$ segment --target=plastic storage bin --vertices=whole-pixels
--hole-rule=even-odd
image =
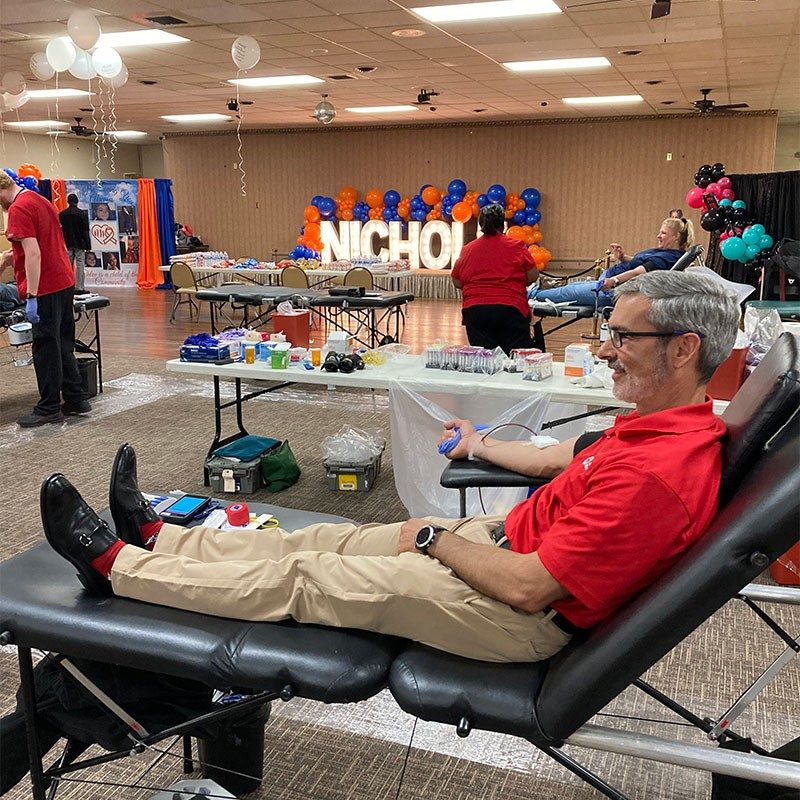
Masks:
[[[328,460],[324,460],[329,488],[336,491],[359,491],[366,492],[371,489],[380,472],[382,453],[379,453],[370,459],[359,463],[345,463]]]
[[[261,456],[249,461],[235,461],[219,457],[211,456],[206,461],[212,493],[226,493],[251,494],[257,491],[261,485],[261,472],[260,468]]]
[[[88,398],[95,397],[98,393],[98,370],[97,359],[94,357],[83,357],[81,358],[76,358],[82,384]]]

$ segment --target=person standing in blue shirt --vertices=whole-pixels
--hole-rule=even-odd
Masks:
[[[548,289],[540,289],[537,283],[528,290],[529,299],[559,303],[569,302],[577,305],[594,306],[596,296],[599,307],[613,305],[612,290],[623,283],[647,272],[657,270],[669,270],[694,242],[694,233],[692,223],[685,219],[667,218],[662,223],[657,237],[658,247],[640,251],[632,256],[626,255],[621,244],[612,242],[610,249],[617,262],[601,273],[599,281],[585,281],[570,283],[560,287]]]

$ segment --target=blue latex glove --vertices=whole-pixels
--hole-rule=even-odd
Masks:
[[[25,311],[26,316],[29,322],[36,324],[40,322],[40,318],[38,312],[38,300],[35,296],[26,300]]]
[[[461,433],[460,428],[456,427],[452,429],[455,434],[453,437],[442,442],[438,446],[438,450],[439,454],[445,455],[452,451],[461,440]],[[486,430],[490,427],[486,425],[475,425],[474,427],[476,431],[481,431]]]
[[[605,279],[601,279],[596,282],[596,283],[592,291],[599,292],[602,290],[603,285],[605,281]]]

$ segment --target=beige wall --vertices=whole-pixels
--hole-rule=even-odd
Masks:
[[[141,145],[139,149],[141,169],[141,176],[151,178],[162,178],[166,176],[162,148],[160,141],[158,144],[146,145]]]
[[[544,241],[558,259],[595,259],[612,239],[623,243],[631,251],[653,245],[658,225],[672,206],[681,206],[696,169],[703,162],[723,161],[731,172],[759,172],[773,169],[776,128],[776,116],[730,116],[624,120],[499,126],[494,125],[352,130],[337,128],[244,135],[244,157],[249,192],[242,198],[236,169],[236,139],[233,135],[171,137],[164,142],[165,166],[175,185],[176,219],[189,224],[213,249],[224,249],[236,256],[268,257],[273,248],[285,252],[293,247],[305,205],[314,194],[334,195],[343,184],[362,190],[395,188],[404,195],[415,193],[424,182],[444,187],[451,178],[463,178],[470,188],[483,189],[497,181],[516,193],[529,185],[541,189]]]
[[[800,158],[795,154],[800,153],[800,122],[791,124],[781,124],[777,126],[776,145],[774,171],[783,171],[800,170]]]
[[[58,152],[55,144],[49,135],[25,133],[24,135],[5,129],[2,140],[2,165],[16,169],[22,162],[37,164],[45,177],[56,176],[60,178],[89,179],[96,177],[94,143],[94,138],[80,138],[67,134],[58,136]],[[123,179],[125,172],[139,173],[139,147],[131,144],[119,144],[115,156],[116,171],[112,173],[109,159],[101,158],[101,178],[112,178]]]

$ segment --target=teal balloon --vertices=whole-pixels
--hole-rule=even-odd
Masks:
[[[772,238],[769,234],[764,234],[759,241],[759,246],[761,250],[767,250],[772,248],[774,244],[773,236]]]
[[[757,256],[760,251],[759,245],[755,244],[748,244],[746,248],[746,257],[748,261],[752,260]]]
[[[721,199],[718,203],[720,207],[730,207],[733,205],[733,201],[727,198]]]
[[[749,227],[751,231],[756,231],[760,237],[766,234],[765,227],[761,224],[757,223]]]
[[[746,249],[746,245],[740,237],[730,237],[723,242],[721,246],[721,252],[724,258],[734,261],[734,260],[738,260],[745,255]]]
[[[736,260],[743,264],[747,264],[750,260],[750,259],[746,253]]]
[[[749,227],[744,230],[741,237],[744,243],[749,246],[754,246],[758,244],[763,233],[757,230],[758,227],[754,225]],[[757,226],[762,227],[764,226]]]
[[[732,207],[736,209],[746,209],[747,205],[745,201],[741,200],[736,200],[732,202]]]

